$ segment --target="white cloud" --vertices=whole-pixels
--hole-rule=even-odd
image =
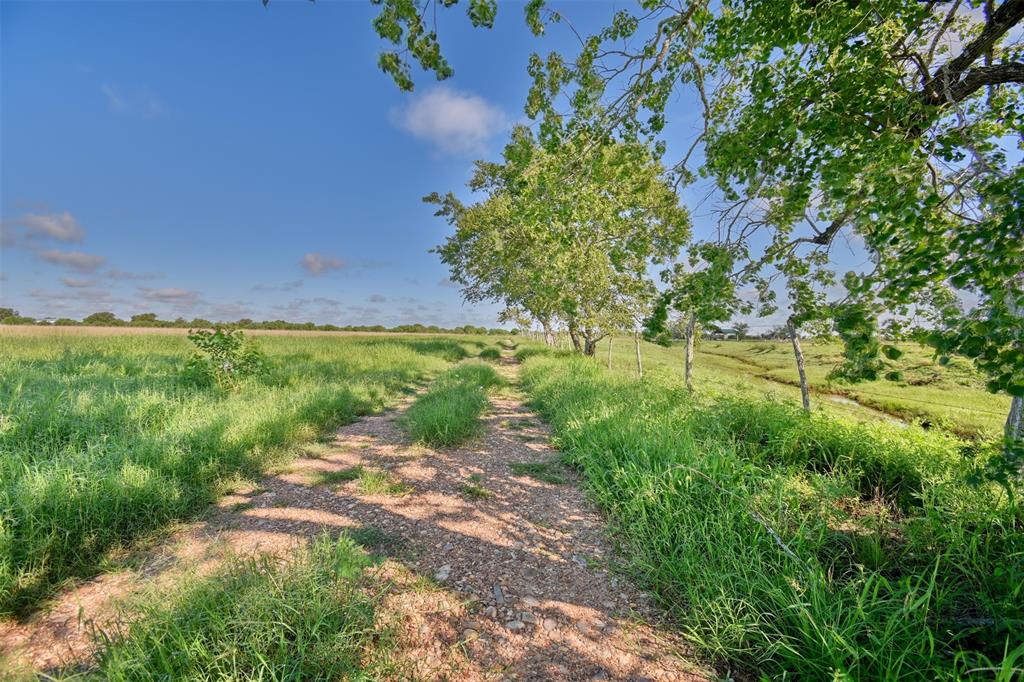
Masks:
[[[82,252],[74,251],[46,250],[38,253],[37,257],[42,260],[53,264],[70,268],[83,272],[93,272],[103,265],[106,259],[101,256],[87,254]]]
[[[344,262],[336,257],[314,252],[305,254],[300,261],[300,265],[312,276],[316,277],[324,274],[329,271],[341,269],[345,266]]]
[[[414,96],[405,107],[392,110],[391,116],[394,123],[414,136],[431,142],[444,152],[455,155],[478,154],[486,151],[486,144],[489,139],[509,126],[509,119],[501,109],[477,95],[458,91],[447,86],[439,86],[421,95]]]
[[[372,303],[383,303],[387,301],[386,297],[380,294],[373,294],[368,297],[368,301]]]
[[[23,227],[30,236],[51,238],[58,241],[71,242],[81,242],[84,235],[84,231],[70,212],[65,211],[60,213],[55,212],[49,213],[28,213],[13,222],[17,225]]]

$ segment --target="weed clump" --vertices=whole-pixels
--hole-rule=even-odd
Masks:
[[[460,492],[465,498],[473,500],[480,500],[489,498],[493,496],[493,492],[482,485],[482,477],[478,474],[472,474],[467,482],[460,486]]]
[[[460,444],[478,433],[480,428],[480,418],[488,404],[487,394],[489,390],[504,383],[491,366],[480,363],[465,363],[441,375],[430,389],[413,403],[402,418],[402,423],[414,442],[437,447],[450,447]]]
[[[492,361],[496,361],[500,360],[501,356],[501,352],[498,348],[492,347],[487,347],[480,352],[479,357],[482,359]]]

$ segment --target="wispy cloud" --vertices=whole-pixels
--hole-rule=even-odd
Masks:
[[[457,283],[448,278],[443,278],[438,281],[438,286],[449,288],[453,288],[457,289],[461,286]]]
[[[483,153],[490,138],[509,127],[509,119],[502,110],[478,95],[459,91],[446,86],[439,86],[421,95],[414,96],[405,107],[392,110],[391,117],[394,123],[414,136],[432,143],[443,152],[455,155],[463,155]]]
[[[380,294],[373,294],[368,297],[368,301],[372,303],[383,303],[387,301],[386,297]]]
[[[104,273],[104,277],[114,280],[136,280],[140,281],[158,279],[164,276],[163,273],[139,273],[115,269],[110,269]]]
[[[93,279],[82,279],[67,277],[62,277],[61,282],[66,286],[72,288],[86,288],[95,286],[97,284],[97,280]]]
[[[304,285],[304,280],[299,279],[282,283],[281,285],[257,284],[250,289],[257,292],[282,291],[291,291],[300,288]]]
[[[104,84],[99,88],[106,99],[109,110],[115,113],[140,116],[144,118],[153,118],[165,113],[165,107],[161,99],[149,91],[143,91],[130,94],[111,84]]]
[[[315,277],[320,276],[330,271],[338,270],[344,267],[345,263],[339,258],[332,256],[314,252],[305,254],[300,260],[300,265],[306,272]]]
[[[94,272],[102,266],[105,262],[105,258],[101,256],[89,254],[77,251],[63,251],[54,249],[41,251],[36,254],[39,259],[52,264],[73,269],[82,272]]]
[[[183,306],[191,306],[200,302],[200,295],[195,291],[171,287],[153,289],[145,287],[139,287],[140,294],[143,299],[151,302],[168,303]]]

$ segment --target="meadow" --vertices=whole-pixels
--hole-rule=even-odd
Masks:
[[[994,452],[944,431],[847,418],[823,411],[807,415],[794,402],[750,395],[750,386],[739,392],[707,391],[690,396],[676,372],[651,372],[640,382],[627,371],[609,372],[592,360],[527,350],[522,384],[531,402],[551,424],[566,461],[580,470],[595,499],[607,511],[635,578],[654,591],[683,634],[706,655],[728,667],[756,671],[767,679],[931,680],[946,679],[1017,679],[1024,654],[1024,517],[1014,498],[997,485],[972,482],[972,475]]]
[[[230,390],[194,384],[183,370],[192,347],[184,335],[32,329],[7,329],[0,333],[0,613],[26,612],[66,579],[94,575],[112,555],[173,522],[194,516],[222,494],[290,459],[301,445],[325,434],[332,428],[382,408],[484,345],[470,337],[297,335],[260,337],[260,345],[270,360],[270,372]]]
[[[987,392],[983,380],[966,358],[954,357],[944,367],[937,362],[931,349],[912,342],[897,344],[904,356],[891,364],[902,374],[900,382],[883,379],[850,384],[828,379],[828,374],[841,360],[839,342],[804,340],[802,344],[805,355],[808,380],[812,393],[812,407],[833,414],[867,420],[889,417],[911,423],[927,423],[965,437],[991,437],[1001,433],[1010,402],[1008,395]],[[736,393],[749,396],[769,395],[799,401],[800,396],[797,372],[790,342],[753,339],[720,341],[704,339],[696,345],[694,379],[696,389]],[[642,357],[645,370],[682,376],[684,351],[681,345],[666,347],[642,342]],[[632,338],[616,337],[612,344],[612,368],[630,374],[637,370]],[[596,359],[600,364],[607,365],[607,340],[601,342]]]
[[[837,386],[824,378],[836,358],[835,346],[810,344],[807,353],[816,409],[808,415],[799,408],[785,343],[704,341],[699,347],[693,396],[682,385],[681,349],[643,344],[644,380],[637,380],[632,340],[615,339],[609,372],[605,345],[593,359],[522,344],[519,388],[553,428],[554,442],[607,515],[631,576],[657,596],[674,627],[720,668],[784,679],[1014,679],[1024,660],[1024,519],[1014,496],[973,476],[992,455],[998,423],[975,406],[997,411],[1005,399],[990,395],[962,359],[937,368],[923,352],[907,349],[903,382]],[[428,384],[399,420],[409,440],[442,449],[477,436],[490,393],[506,385],[489,362],[501,356],[492,338],[465,336],[260,335],[270,370],[229,389],[195,383],[185,368],[192,346],[183,334],[79,330],[6,330],[0,336],[0,606],[6,614],[28,614],[66,581],[95,574],[175,521],[193,518],[221,495],[287,463],[305,445]],[[390,643],[375,634],[375,600],[360,584],[364,553],[345,536],[321,541],[284,562],[242,557],[214,576],[137,606],[138,616],[124,636],[104,642],[86,678],[113,679],[224,675],[229,677],[370,676],[388,669]],[[356,467],[331,474],[383,494],[399,483]],[[515,471],[554,483],[567,482],[561,472]],[[286,631],[264,627],[272,614],[287,614]],[[873,403],[868,395],[888,390],[890,401]],[[485,494],[476,486],[466,485],[467,499]]]

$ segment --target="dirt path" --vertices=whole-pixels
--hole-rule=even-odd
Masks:
[[[410,678],[480,680],[677,680],[706,679],[711,674],[690,661],[677,640],[650,623],[657,617],[644,595],[613,572],[614,557],[603,520],[568,471],[568,484],[552,484],[513,474],[510,463],[555,461],[545,428],[515,394],[494,396],[483,435],[462,448],[438,452],[409,444],[398,423],[399,411],[369,417],[340,429],[334,441],[315,456],[300,458],[284,473],[266,479],[254,490],[225,498],[218,513],[175,534],[171,542],[148,554],[137,570],[101,576],[61,596],[54,605],[25,624],[0,624],[0,651],[14,651],[38,669],[54,668],[89,655],[91,626],[114,627],[115,601],[141,586],[179,580],[185,571],[205,572],[215,567],[228,552],[285,551],[324,532],[355,531],[361,541],[389,557],[378,570],[390,583],[381,617],[398,631],[398,651]],[[383,469],[410,488],[404,495],[364,495],[357,480],[318,486],[324,474],[359,466]],[[501,371],[512,379],[518,368],[506,362]],[[485,489],[485,493],[470,495],[467,486]]]

